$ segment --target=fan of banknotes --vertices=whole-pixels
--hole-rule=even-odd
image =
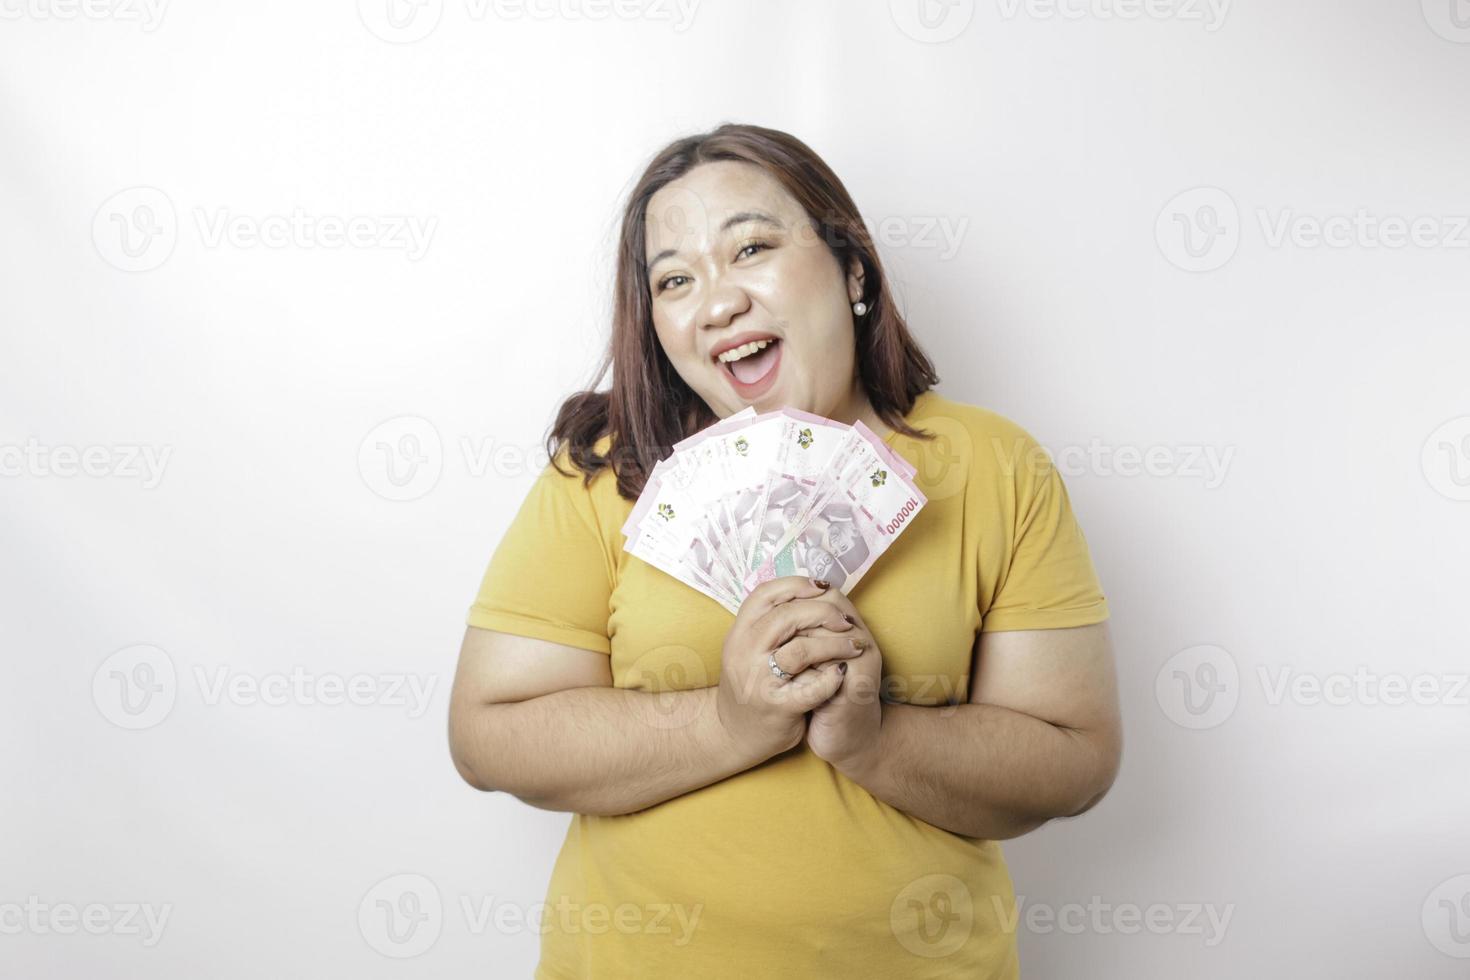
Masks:
[[[851,426],[789,407],[759,414],[749,406],[675,445],[673,454],[657,464],[623,528],[626,550],[737,612],[745,596],[760,583],[779,576],[804,575],[824,579],[846,593],[860,580],[927,502],[913,481],[915,470],[859,420]]]

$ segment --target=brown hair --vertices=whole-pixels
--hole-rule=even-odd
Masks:
[[[618,248],[611,336],[591,388],[572,395],[561,405],[545,444],[553,463],[564,443],[570,460],[585,473],[584,484],[611,465],[622,497],[636,500],[655,464],[671,452],[673,444],[713,423],[718,417],[682,379],[664,353],[653,326],[646,262],[645,212],[654,193],[702,163],[726,160],[760,165],[800,203],[846,274],[854,257],[860,262],[867,313],[855,320],[856,366],[872,407],[888,426],[911,437],[933,439],[933,433],[914,429],[903,420],[917,396],[939,382],[931,362],[917,344],[891,298],[879,258],[859,212],[840,180],[808,146],[785,132],[752,125],[727,123],[709,132],[675,140],[655,155],[629,195],[622,217]],[[595,453],[594,445],[609,432],[612,437],[606,457]],[[594,390],[610,368],[614,371],[609,391]]]

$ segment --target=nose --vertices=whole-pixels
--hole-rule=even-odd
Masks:
[[[736,317],[748,311],[750,307],[750,299],[743,289],[730,282],[721,280],[714,283],[708,293],[698,321],[703,325],[703,332],[707,334],[727,329]],[[716,342],[711,338],[710,343]]]

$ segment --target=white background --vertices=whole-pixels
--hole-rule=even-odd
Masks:
[[[634,4],[597,19],[585,8],[430,0],[395,22],[376,4],[0,3],[0,619],[3,623],[0,959],[13,977],[530,976],[538,938],[512,916],[539,903],[568,818],[463,786],[447,758],[445,707],[464,617],[490,554],[544,459],[538,446],[558,402],[585,382],[606,335],[617,212],[640,167],[666,141],[731,119],[791,131],[840,174],[876,233],[909,323],[940,368],[942,394],[1012,416],[1058,456],[1110,602],[1127,728],[1124,770],[1102,806],[1004,845],[1022,905],[1020,948],[1026,977],[1463,977],[1470,968],[1470,716],[1464,596],[1470,591],[1470,260],[1469,6],[1462,1],[1243,3],[1012,0],[885,2]],[[314,230],[258,242],[294,213],[363,227],[365,244],[337,245]],[[422,895],[420,929],[389,935],[382,905]],[[125,912],[131,904],[167,915],[160,934]],[[357,704],[328,704],[336,685],[359,684]],[[406,218],[425,231],[417,249],[393,231]],[[1125,467],[1156,446],[1148,473]]]

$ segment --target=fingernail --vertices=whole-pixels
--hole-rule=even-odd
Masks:
[[[847,671],[847,663],[844,661],[839,663],[838,667],[839,673],[845,674]]]
[[[858,639],[852,638],[850,642],[854,651],[861,653],[865,648],[865,644]]]
[[[831,586],[829,581],[820,579],[812,579],[813,585],[825,591]]]

